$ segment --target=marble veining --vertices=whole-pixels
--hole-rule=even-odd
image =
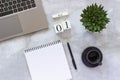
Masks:
[[[75,71],[72,65],[71,59],[69,55],[69,53],[67,53],[67,57],[74,80],[119,80],[120,76],[119,77],[120,71],[120,67],[119,69],[120,63],[119,64],[120,58],[120,52],[119,54],[120,46],[120,26],[119,28],[120,20],[120,0],[42,0],[43,4],[45,10],[49,25],[49,29],[48,30],[40,31],[30,34],[18,37],[1,42],[0,43],[0,80],[31,80],[30,76],[25,59],[23,52],[25,49],[31,47],[36,46],[47,43],[48,42],[58,40],[56,39],[60,39],[63,41],[70,41],[78,69],[79,70]],[[82,11],[86,6],[96,2],[96,3],[101,4],[105,6],[105,8],[108,12],[108,17],[110,17],[111,21],[108,25],[107,23],[107,29],[103,30],[103,32],[99,33],[92,33],[84,29],[84,28],[82,24],[79,20],[80,20],[80,15]],[[95,46],[99,48],[100,48],[103,53],[103,65],[95,68],[89,68],[84,65],[81,60],[81,54],[83,50],[84,49],[89,46]],[[70,20],[72,26],[72,30],[69,37],[62,37],[67,34],[64,34],[61,36],[56,35],[54,31],[53,26],[56,22],[56,21],[52,19],[51,15],[64,10],[69,12],[70,16],[66,19]]]

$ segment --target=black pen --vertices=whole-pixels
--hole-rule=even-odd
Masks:
[[[71,56],[73,65],[76,70],[77,68],[77,67],[73,56],[71,48],[69,43],[67,41],[68,50],[69,48],[70,56]]]

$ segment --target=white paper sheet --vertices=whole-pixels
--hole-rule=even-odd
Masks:
[[[26,53],[25,54],[27,62],[31,76],[32,80],[68,80],[72,78],[71,74],[67,61],[63,46],[62,45],[61,41],[60,43],[54,44],[50,46],[44,48],[36,49],[38,50],[29,51]]]

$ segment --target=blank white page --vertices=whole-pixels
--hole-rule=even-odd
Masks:
[[[61,42],[54,44],[47,44],[50,45],[42,48],[37,48],[39,49],[32,50],[25,52],[25,54],[28,66],[31,76],[32,80],[67,80],[72,79],[71,73],[68,65],[66,57],[63,46]]]

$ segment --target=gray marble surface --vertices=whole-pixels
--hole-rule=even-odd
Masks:
[[[6,41],[0,42],[0,80],[31,80],[29,72],[26,63],[25,58],[23,54],[23,50],[29,47],[37,46],[43,44],[60,39],[63,41],[70,41],[78,69],[76,72],[73,67],[71,61],[70,55],[68,54],[67,53],[67,57],[70,67],[73,76],[73,80],[119,80],[120,76],[120,51],[119,53],[120,47],[120,25],[119,27],[120,21],[120,0],[42,0],[43,4],[47,17],[49,25],[49,29],[48,30],[40,31],[30,34],[14,38]],[[80,15],[82,11],[86,6],[96,2],[96,3],[104,5],[106,10],[107,10],[109,15],[108,15],[111,20],[111,22],[107,25],[107,29],[103,30],[103,32],[99,33],[91,33],[84,29],[81,22],[79,22],[80,18]],[[95,46],[99,48],[100,48],[103,53],[103,65],[95,68],[89,68],[84,65],[81,60],[81,54],[84,49],[89,46]],[[53,24],[59,22],[52,19],[51,15],[58,12],[62,12],[60,11],[68,11],[70,15],[67,19],[71,21],[72,29],[70,33],[69,31],[69,35],[65,34],[60,36],[56,35],[53,28]]]

